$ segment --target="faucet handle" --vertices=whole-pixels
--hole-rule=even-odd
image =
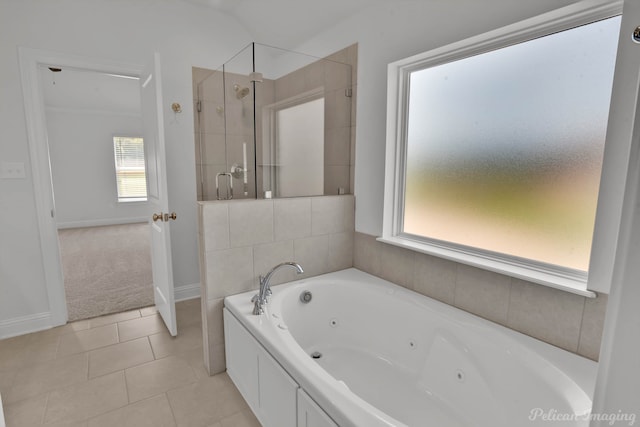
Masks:
[[[255,294],[251,299],[251,302],[254,303],[259,300],[259,294]]]

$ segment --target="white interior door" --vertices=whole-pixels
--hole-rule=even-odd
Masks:
[[[170,224],[171,217],[169,213],[168,200],[164,133],[159,55],[156,53],[153,59],[146,64],[141,75],[141,106],[143,122],[143,133],[145,148],[145,156],[147,171],[150,233],[151,233],[151,246],[152,268],[155,304],[171,335],[176,337],[177,329],[171,255]]]

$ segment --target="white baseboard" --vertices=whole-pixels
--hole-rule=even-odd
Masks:
[[[75,221],[63,222],[57,223],[57,228],[60,229],[92,227],[113,225],[128,224],[146,222],[149,220],[145,217],[132,217],[130,218],[103,219],[89,220]]]
[[[18,317],[0,321],[0,339],[8,338],[29,333],[52,328],[50,312],[44,312],[25,316]]]
[[[179,286],[174,288],[175,302],[182,301],[197,298],[199,298],[201,295],[200,283],[196,283],[194,284],[185,285]]]
[[[18,317],[0,321],[0,339],[3,339],[26,334],[43,330],[53,327],[50,312],[44,312],[25,316]],[[175,301],[183,301],[200,297],[200,283],[179,286],[174,289]]]

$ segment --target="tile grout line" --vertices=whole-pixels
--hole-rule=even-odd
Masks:
[[[174,409],[169,398],[167,391],[166,391],[162,394],[164,394],[168,404],[170,410],[173,418],[174,423],[176,426],[178,425],[176,416],[175,415]]]
[[[583,297],[582,312],[582,314],[578,331],[578,337],[575,354],[576,353],[577,354],[583,355],[579,352],[580,350],[580,346],[582,339],[582,331],[584,324],[586,309],[586,301],[587,301],[586,297]],[[587,356],[582,356],[585,357]]]
[[[47,411],[49,403],[49,399],[51,392],[48,392],[46,395],[44,409],[41,418],[41,424],[44,425]]]
[[[159,360],[156,356],[153,346],[150,340],[150,336],[148,334],[146,337],[150,347],[152,354],[154,360]]]

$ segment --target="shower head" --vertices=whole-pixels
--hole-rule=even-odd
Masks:
[[[250,90],[248,87],[244,87],[239,85],[240,84],[234,84],[234,91],[235,89],[237,99],[242,99],[246,97],[249,94]]]

